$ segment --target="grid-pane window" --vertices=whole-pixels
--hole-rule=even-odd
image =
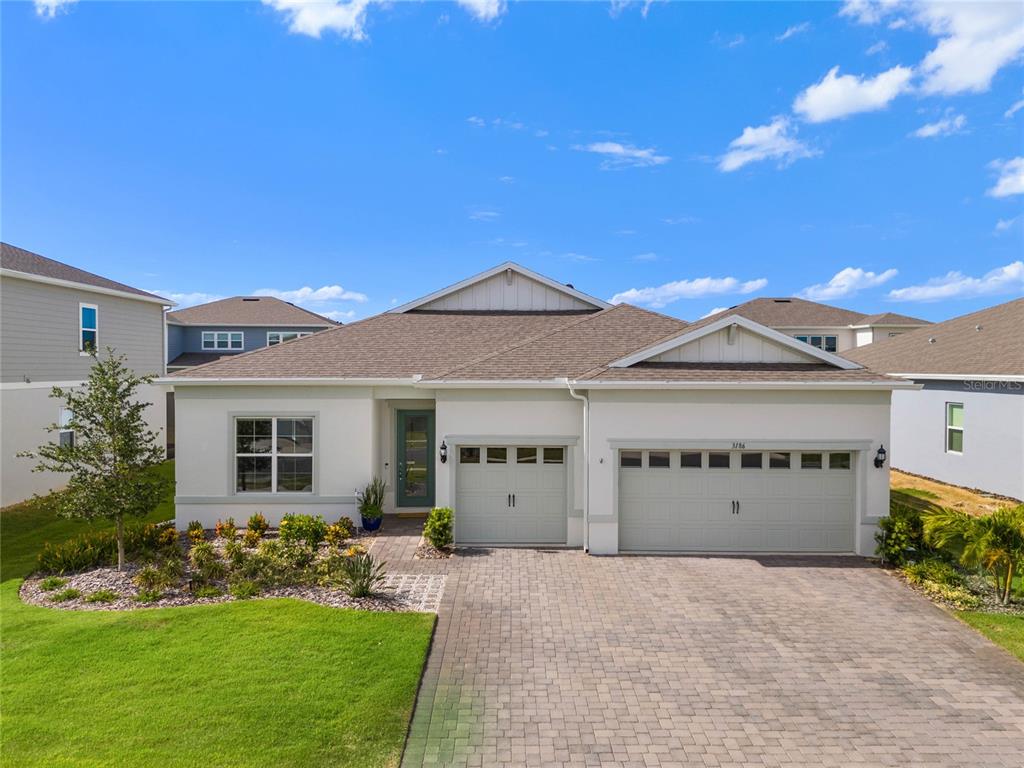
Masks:
[[[60,428],[58,432],[58,442],[61,447],[73,447],[75,440],[75,433],[70,427],[72,416],[71,410],[65,407],[59,407],[58,424]]]
[[[202,334],[202,346],[203,350],[224,351],[239,351],[243,349],[244,345],[244,332],[238,331],[204,331]]]
[[[290,340],[310,335],[310,332],[303,332],[269,331],[267,334],[267,343],[269,347]]]
[[[815,347],[831,353],[837,352],[838,340],[837,335],[796,335],[796,339]]]
[[[313,419],[309,417],[242,417],[235,420],[236,491],[240,493],[257,492],[270,493],[313,492]]]
[[[97,351],[98,347],[98,309],[95,305],[85,304],[80,304],[80,329],[79,348],[81,352],[93,353]]]
[[[964,407],[962,403],[951,403],[946,403],[946,448],[947,452],[956,453],[963,453],[964,439],[963,431],[964,423]]]

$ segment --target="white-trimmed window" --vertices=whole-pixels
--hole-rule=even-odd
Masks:
[[[946,452],[950,453],[959,454],[963,454],[964,440],[963,429],[964,407],[963,403],[946,402]]]
[[[267,345],[272,346],[286,341],[311,335],[311,332],[277,331],[267,331]]]
[[[837,352],[837,335],[816,335],[795,335],[796,339],[827,352],[833,353]]]
[[[237,417],[235,421],[235,487],[237,493],[313,493],[314,426],[312,417]]]
[[[202,331],[202,349],[205,351],[241,351],[244,347],[244,332],[238,331]]]
[[[79,308],[80,327],[79,334],[79,351],[86,354],[92,354],[98,351],[98,307],[93,304],[80,303]]]
[[[71,410],[65,407],[60,407],[59,410],[57,423],[60,428],[58,432],[58,443],[61,447],[68,446],[73,447],[75,443],[75,432],[68,427],[72,418],[72,414]]]

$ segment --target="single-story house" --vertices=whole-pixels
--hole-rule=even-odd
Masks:
[[[892,464],[900,469],[949,483],[1024,500],[1024,297],[907,333],[901,337],[849,351],[846,356],[871,368],[919,384],[921,389],[894,392],[892,403]]]
[[[571,546],[597,554],[656,551],[873,553],[877,520],[888,511],[888,464],[878,465],[879,449],[888,444],[891,392],[915,385],[879,374],[734,313],[691,324],[626,304],[613,305],[513,263],[505,263],[376,316],[323,332],[178,372],[165,380],[176,389],[178,442],[176,525],[261,513],[274,523],[288,512],[357,517],[355,491],[376,475],[388,481],[386,513],[454,507],[456,541],[462,544]]]

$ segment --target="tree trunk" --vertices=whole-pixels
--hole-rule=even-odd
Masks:
[[[122,515],[118,515],[116,519],[117,546],[118,554],[118,558],[117,569],[119,572],[123,570],[125,557],[124,548],[124,523]]]
[[[1014,565],[1012,559],[1008,565],[1006,575],[1005,588],[1002,600],[1003,605],[1009,605],[1012,589],[1012,582],[1014,570]]]

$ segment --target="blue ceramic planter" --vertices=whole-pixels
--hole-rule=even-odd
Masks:
[[[361,516],[361,520],[363,529],[369,532],[377,531],[381,526],[383,518],[382,516],[374,519],[369,519],[365,516]]]

